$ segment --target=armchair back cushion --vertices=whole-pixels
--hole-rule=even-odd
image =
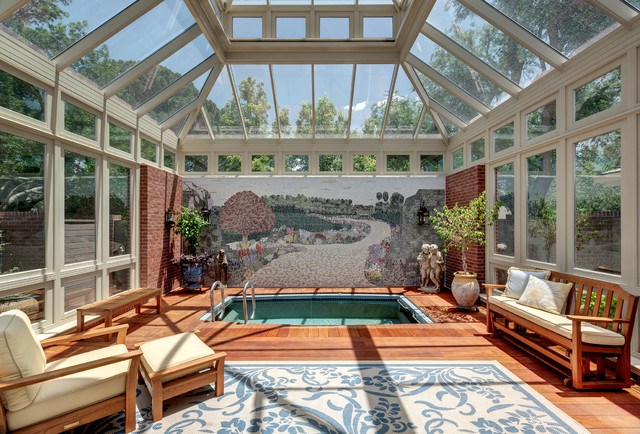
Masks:
[[[22,378],[28,376],[43,373],[46,365],[46,356],[33,330],[29,319],[26,314],[19,310],[12,310],[0,314],[0,380],[4,381]],[[5,407],[10,411],[16,411],[26,407],[32,403],[41,388],[40,383],[1,393],[0,397]]]

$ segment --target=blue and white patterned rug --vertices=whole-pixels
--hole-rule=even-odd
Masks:
[[[410,362],[331,362],[228,363],[225,371],[225,395],[215,398],[212,388],[206,387],[165,402],[164,419],[157,423],[152,423],[149,395],[144,385],[139,389],[137,433],[337,433],[498,433],[589,433],[585,429],[497,362],[443,362],[414,361]],[[123,418],[121,414],[80,428],[74,432],[121,433]]]

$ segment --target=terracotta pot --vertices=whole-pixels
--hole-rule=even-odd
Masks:
[[[473,309],[476,301],[479,295],[479,284],[477,280],[477,275],[469,272],[465,273],[460,271],[454,273],[454,277],[451,286],[452,293],[457,303],[459,308],[466,309]]]

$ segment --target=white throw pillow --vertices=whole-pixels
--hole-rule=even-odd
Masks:
[[[573,284],[567,283],[554,282],[540,279],[534,276],[529,276],[528,283],[522,295],[517,303],[557,314],[561,313]]]
[[[520,298],[527,285],[530,276],[534,276],[541,279],[547,280],[550,276],[551,272],[547,270],[519,269],[521,268],[511,267],[508,271],[508,276],[505,290],[503,295],[511,298],[518,299]]]

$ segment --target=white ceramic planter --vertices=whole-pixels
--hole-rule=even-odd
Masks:
[[[479,295],[479,285],[476,274],[472,273],[466,273],[459,271],[454,273],[454,277],[451,286],[452,293],[457,303],[459,308],[466,309],[473,309],[476,301]]]

